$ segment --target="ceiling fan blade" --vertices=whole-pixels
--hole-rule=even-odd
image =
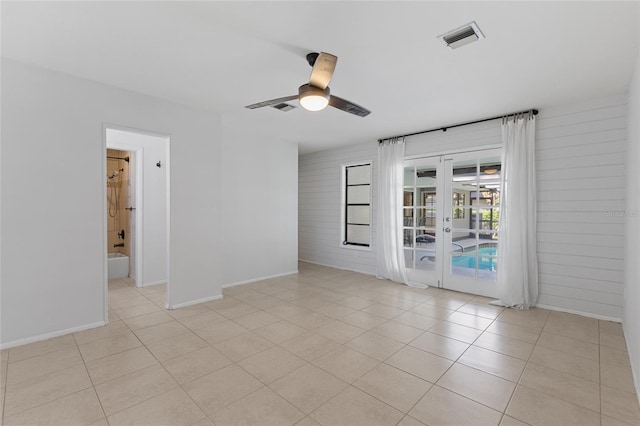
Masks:
[[[329,100],[329,105],[346,112],[363,117],[367,116],[371,112],[365,108],[349,101],[333,95],[332,94]]]
[[[298,95],[292,95],[290,96],[284,97],[265,101],[245,106],[245,108],[252,109],[260,108],[262,107],[274,105],[292,100],[297,99],[298,99]]]
[[[321,51],[314,63],[309,83],[313,86],[323,89],[327,87],[331,79],[335,69],[337,60],[336,56]]]

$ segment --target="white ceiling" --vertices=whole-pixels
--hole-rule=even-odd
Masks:
[[[299,143],[301,153],[361,142],[532,108],[540,108],[621,93],[627,89],[638,50],[639,2],[516,2],[401,2],[397,1],[195,2],[12,2],[2,1],[2,56],[126,89],[222,113],[227,137],[272,139]],[[244,105],[297,93],[298,86],[307,82],[311,70],[304,57],[309,51],[326,51],[339,57],[331,88],[332,93],[369,108],[373,112],[365,119],[331,108],[313,114],[300,108],[284,113],[271,108],[247,110]],[[436,36],[475,20],[487,38],[453,51],[447,49]]]

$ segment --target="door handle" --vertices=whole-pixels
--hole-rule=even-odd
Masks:
[[[451,229],[447,227],[448,228],[444,228],[444,230],[446,233],[450,233]]]

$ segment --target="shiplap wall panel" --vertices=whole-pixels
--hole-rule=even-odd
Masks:
[[[375,274],[376,269],[375,256],[375,213],[377,169],[377,141],[367,144],[363,144],[309,154],[301,155],[299,161],[299,256],[300,260],[371,274]],[[372,176],[372,251],[366,251],[341,247],[341,167],[345,164],[360,161],[373,161]]]
[[[540,294],[539,303],[553,307],[621,319],[623,300],[624,258],[625,160],[627,96],[621,95],[577,104],[542,109],[538,117],[536,143],[538,207],[538,249]]]
[[[539,304],[560,309],[613,318],[621,318],[622,312],[624,256],[625,163],[627,97],[623,94],[574,104],[542,108],[537,118],[536,139],[536,162],[538,201],[538,244],[540,293]],[[377,143],[371,143],[300,156],[300,259],[370,273],[375,273],[375,252],[359,252],[356,258],[350,250],[339,248],[340,196],[340,164],[360,160],[373,159],[376,174]],[[405,153],[408,158],[501,145],[500,120],[407,137]],[[373,230],[375,236],[375,216]]]

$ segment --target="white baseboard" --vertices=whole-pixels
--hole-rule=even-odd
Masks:
[[[251,279],[242,281],[235,282],[233,283],[223,284],[222,288],[227,288],[256,282],[270,279],[282,277],[297,274],[299,270],[294,270],[296,271],[287,272],[279,274],[268,276]]]
[[[159,281],[154,281],[150,282],[142,283],[141,287],[146,287],[155,285],[166,284],[166,280],[157,280]]]
[[[586,312],[557,307],[549,305],[540,304],[536,304],[535,307],[556,311],[569,313],[583,316],[597,319],[602,320],[615,322],[622,323],[621,318],[607,316]]]
[[[168,309],[172,310],[181,308],[195,305],[211,301],[218,300],[223,298],[222,294],[218,295],[205,298],[195,300],[181,303],[172,306],[166,305],[165,304],[166,309]]]
[[[299,262],[301,262],[322,266],[353,272],[360,273],[371,276],[376,276],[376,274],[374,273],[359,270],[333,265],[325,264],[317,262],[301,259],[299,259]]]
[[[98,322],[76,327],[66,329],[48,333],[43,334],[35,336],[16,340],[0,344],[0,349],[2,350],[27,344],[45,340],[56,337],[103,326],[107,325],[107,321]]]

